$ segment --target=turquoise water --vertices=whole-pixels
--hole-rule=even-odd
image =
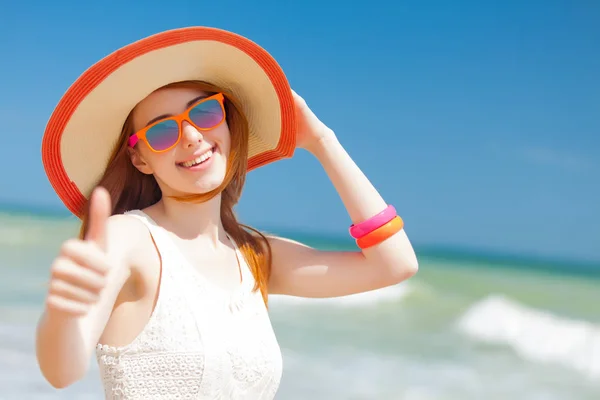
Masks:
[[[346,298],[313,300],[274,296],[270,299],[272,321],[284,354],[284,373],[278,399],[401,399],[405,400],[554,399],[583,400],[600,398],[600,293],[596,270],[589,266],[518,261],[429,251],[420,253],[420,270],[416,277],[398,286]],[[48,277],[48,266],[62,241],[77,232],[76,222],[70,218],[0,213],[0,353],[0,399],[98,399],[102,394],[95,365],[84,380],[63,391],[54,390],[42,379],[36,365],[33,350],[33,333],[44,296],[44,285]],[[324,249],[345,248],[349,242],[291,234],[297,238]]]

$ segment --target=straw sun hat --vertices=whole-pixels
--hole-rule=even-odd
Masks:
[[[253,42],[234,33],[208,27],[189,27],[159,33],[128,45],[103,58],[82,74],[65,93],[49,119],[42,141],[42,159],[45,171],[53,188],[65,205],[73,214],[80,216],[84,202],[102,175],[127,116],[135,105],[153,91],[172,82],[188,80],[206,81],[229,91],[237,98],[248,121],[250,130],[248,168],[250,170],[293,155],[295,147],[295,122],[292,92],[284,73],[275,60],[262,48]]]

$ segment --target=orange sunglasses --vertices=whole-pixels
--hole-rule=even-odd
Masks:
[[[226,115],[224,104],[224,96],[221,92],[201,99],[194,99],[186,110],[180,114],[166,118],[158,117],[158,120],[154,121],[131,136],[128,141],[129,147],[134,147],[139,140],[146,142],[149,148],[155,152],[164,152],[169,150],[176,146],[182,135],[182,124],[185,120],[200,131],[205,131],[213,129],[217,127],[225,121]]]

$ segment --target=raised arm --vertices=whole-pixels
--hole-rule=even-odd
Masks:
[[[290,240],[278,238],[269,238],[273,255],[273,265],[270,286],[270,293],[286,294],[307,297],[332,297],[362,292],[380,288],[398,283],[414,275],[418,269],[417,257],[403,228],[402,229],[379,244],[360,250],[349,252],[320,251]],[[353,223],[360,223],[382,212],[388,205],[344,149],[331,130],[321,123],[299,96],[295,95],[298,111],[299,129],[298,138],[299,146],[304,148],[314,155],[320,162],[337,191]]]

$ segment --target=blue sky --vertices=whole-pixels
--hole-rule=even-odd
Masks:
[[[64,91],[89,65],[123,45],[162,30],[192,25],[207,25],[235,31],[261,44],[280,62],[292,84],[324,122],[334,129],[345,147],[390,203],[394,204],[406,221],[406,229],[415,244],[440,244],[553,257],[600,261],[600,23],[600,4],[592,1],[397,1],[362,2],[351,8],[348,1],[306,1],[284,6],[283,1],[169,1],[91,2],[57,1],[36,3],[10,2],[3,6],[0,22],[0,108],[2,147],[0,161],[0,202],[59,208],[63,207],[44,176],[40,155],[41,137],[49,115]],[[251,173],[238,211],[245,222],[255,225],[345,235],[350,221],[332,186],[316,161],[300,151],[295,157]]]

